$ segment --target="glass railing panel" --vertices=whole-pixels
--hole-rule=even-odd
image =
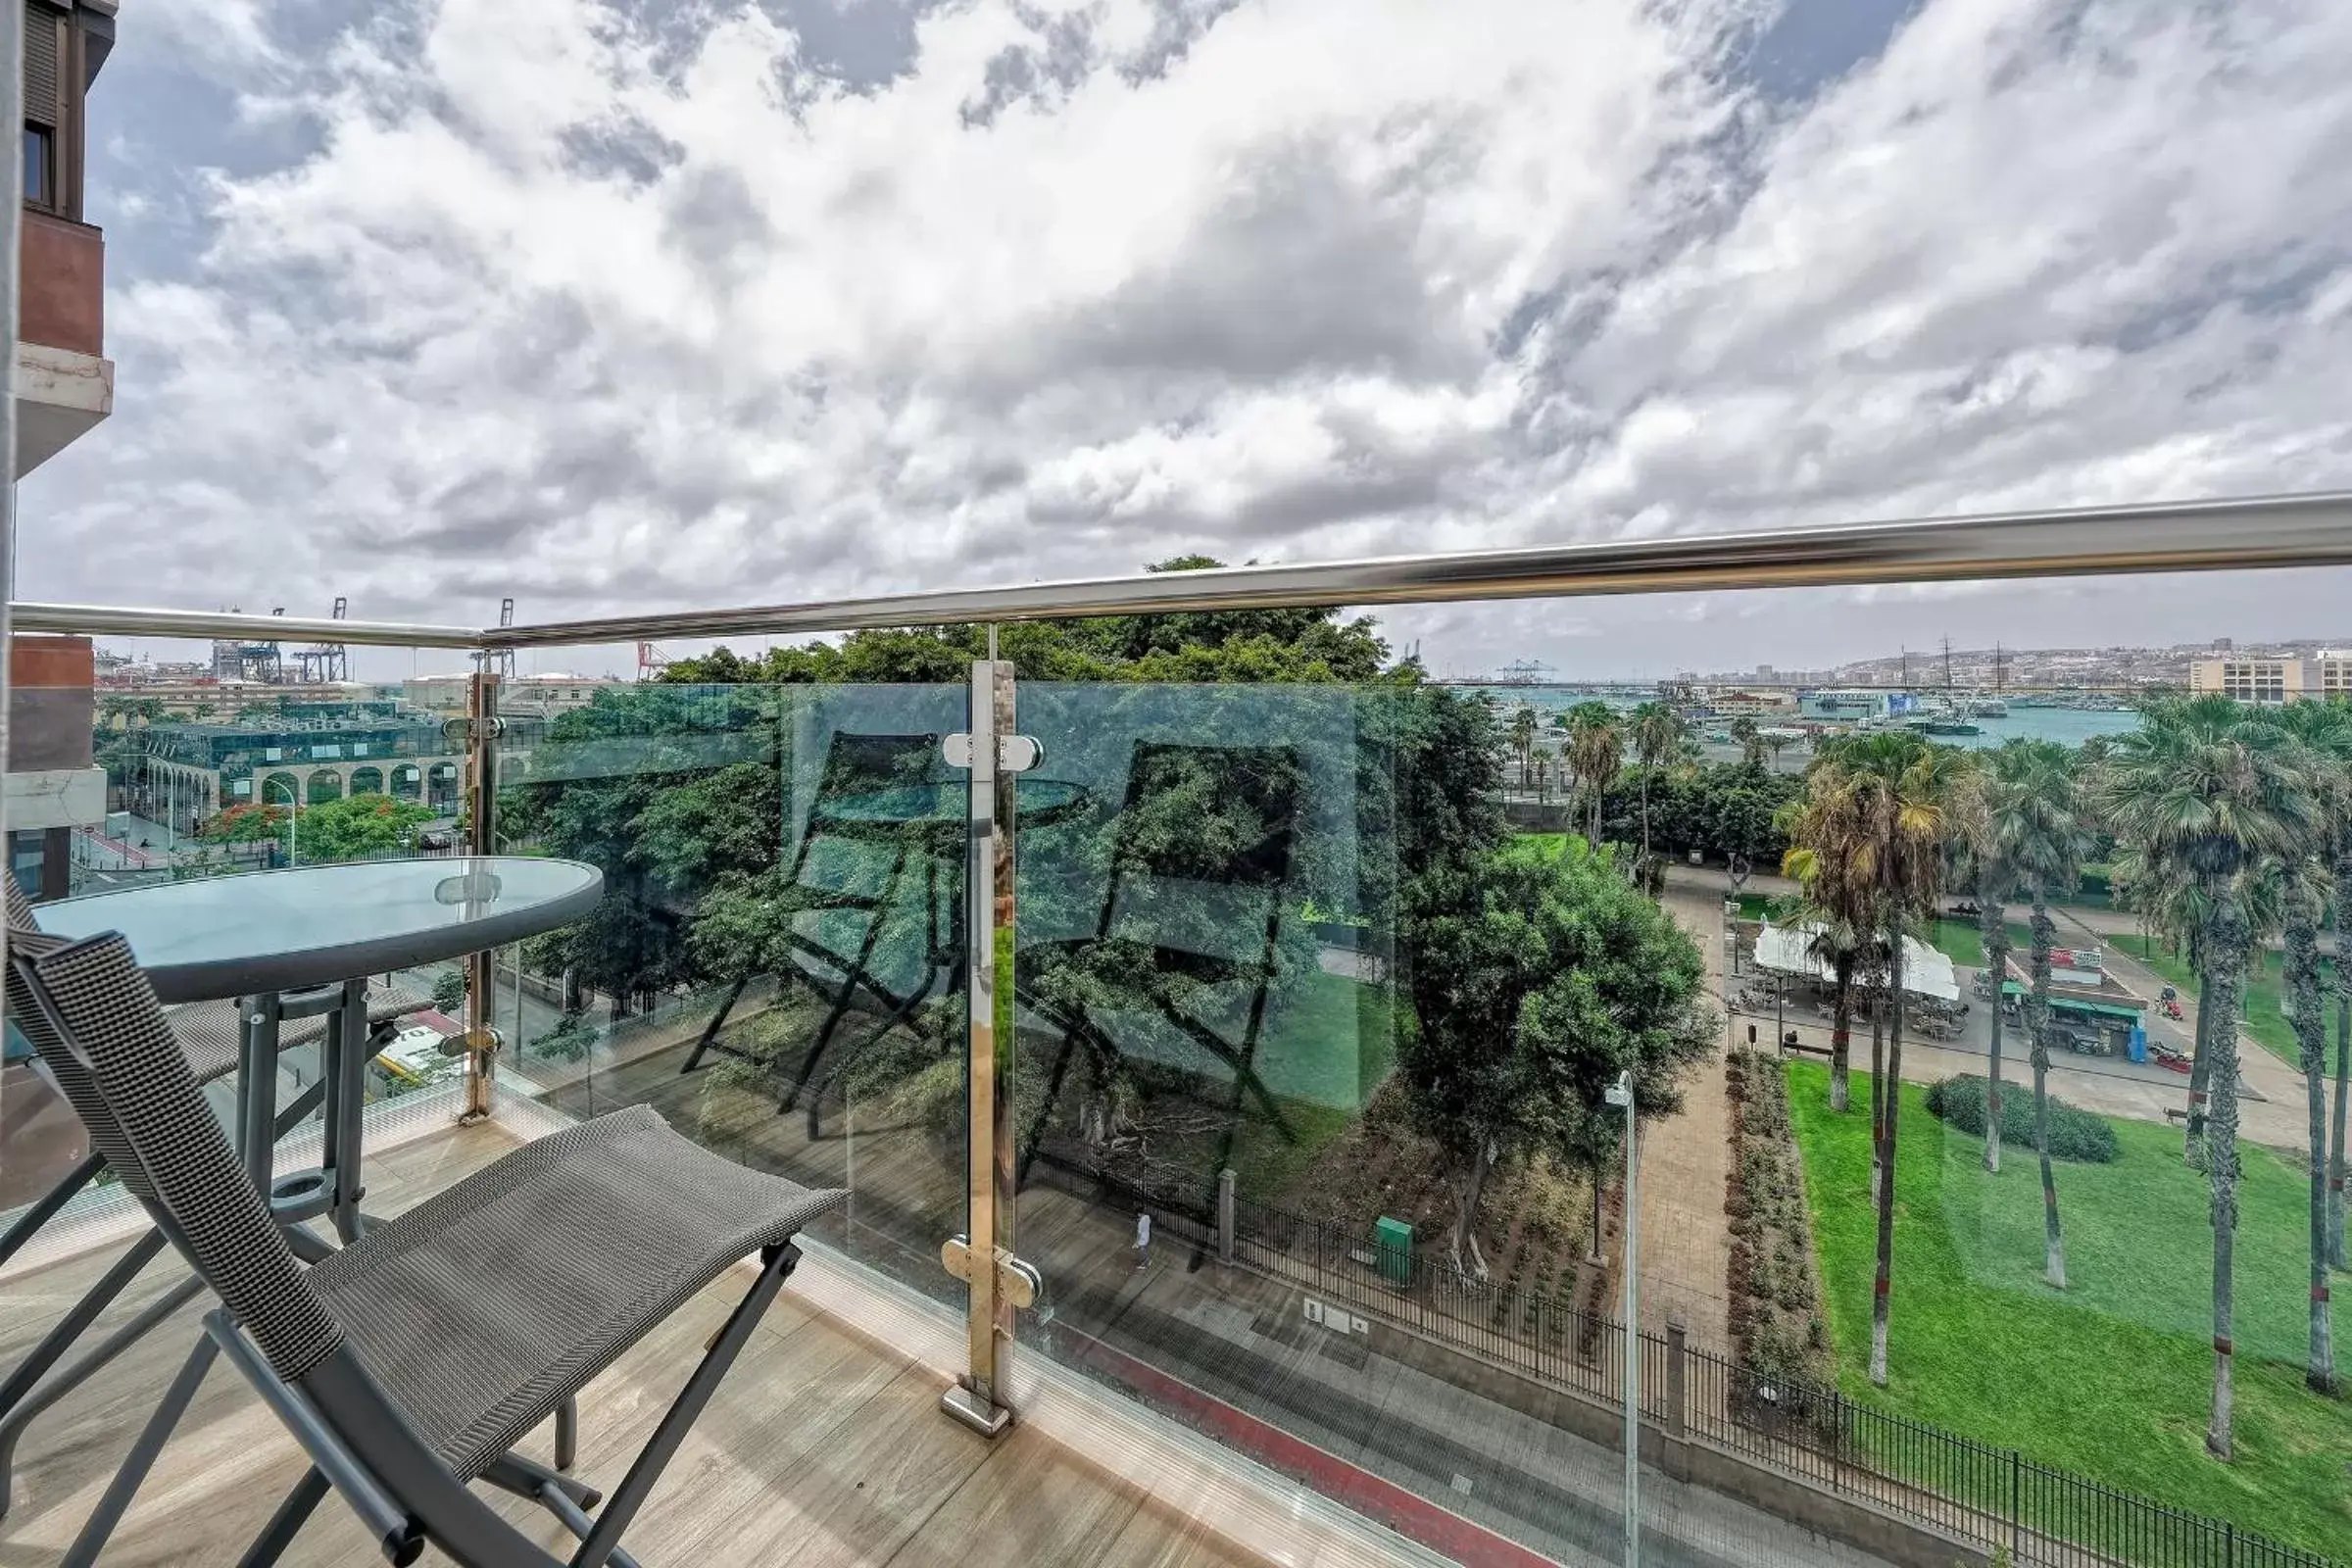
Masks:
[[[943,758],[942,738],[964,727],[964,685],[696,685],[656,682],[605,688],[583,706],[549,715],[527,748],[511,744],[502,758],[498,822],[504,852],[582,859],[604,872],[604,902],[590,918],[498,956],[498,1026],[514,1043],[502,1065],[503,1090],[576,1118],[646,1102],[687,1134],[749,1164],[854,1194],[851,1203],[816,1231],[821,1240],[944,1298],[960,1289],[940,1271],[939,1245],[963,1225],[965,1125],[962,904],[965,787]]]
[[[1698,1461],[1790,1479],[2023,1563],[2315,1563],[2352,1558],[2342,1453],[2352,1431],[2342,1400],[2316,1392],[2315,1325],[2331,1323],[2329,1182],[2340,1032],[2331,888],[2348,754],[2328,700],[2191,704],[2156,691],[2076,687],[1966,698],[1907,726],[1848,710],[1823,716],[1859,741],[1801,734],[1746,768],[1738,754],[1664,769],[1652,792],[1673,804],[1662,904],[1703,956],[1721,1040],[1645,1135],[1641,1175],[1641,1312],[1655,1370],[1644,1399],[1691,1443],[1665,1454],[1644,1512],[1662,1532],[1707,1518],[1681,1478]],[[1889,847],[1857,843],[1839,801],[1883,802],[1891,777],[1915,809]],[[1631,841],[1625,815],[1642,771],[1628,766],[1604,808],[1604,836]],[[1879,1085],[1893,1082],[1891,1186],[1881,1177]],[[2220,801],[2244,837],[2180,826]],[[1987,1085],[1997,1039],[2000,1109]]]
[[[9,870],[35,905],[273,869],[460,852],[465,747],[412,683],[329,684],[228,679],[210,662],[211,644],[148,642],[138,662],[101,661],[110,638],[29,635],[17,638],[12,664],[20,706],[39,719],[17,736],[9,784]],[[13,1031],[0,1096],[0,1213],[50,1190],[81,1154],[79,1124],[42,1086]],[[439,1044],[463,1029],[464,1008],[454,964],[371,979],[411,987],[423,1005],[387,1033],[364,1079],[369,1105],[451,1085],[464,1069]],[[318,1046],[296,1043],[279,1054],[277,1100],[284,1106],[319,1080]],[[357,657],[383,664],[464,662],[462,653],[365,649]],[[205,1090],[224,1123],[234,1115],[234,1079],[220,1078]],[[316,1125],[288,1135],[315,1147]]]

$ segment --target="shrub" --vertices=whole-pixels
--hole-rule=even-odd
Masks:
[[[2052,1097],[2048,1101],[2050,1152],[2053,1158],[2078,1162],[2114,1163],[2121,1152],[2113,1129],[2105,1119]],[[1966,1074],[1941,1081],[1930,1087],[1925,1101],[1930,1113],[1962,1131],[1983,1137],[1986,1126],[1986,1079]],[[2003,1142],[2021,1149],[2034,1148],[2033,1094],[2021,1087],[2005,1087],[2002,1099]]]

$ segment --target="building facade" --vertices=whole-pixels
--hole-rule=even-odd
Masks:
[[[2220,694],[2247,704],[2274,705],[2309,699],[2352,699],[2352,650],[2322,648],[2309,655],[2234,655],[2197,659],[2190,665],[2190,690],[2197,695]]]
[[[103,822],[106,799],[105,772],[93,763],[92,647],[87,638],[22,634],[10,639],[9,767],[5,782],[9,869],[29,898],[64,898],[70,891],[73,835]]]
[[[102,231],[84,221],[86,100],[115,38],[116,0],[17,0],[22,9],[25,112],[22,153],[25,184],[20,244],[21,305],[12,379],[19,422],[15,473],[20,479],[112,414],[115,367],[104,356],[104,248]]]

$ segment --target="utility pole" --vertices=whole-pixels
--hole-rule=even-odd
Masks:
[[[1624,1507],[1624,1568],[1639,1568],[1641,1538],[1640,1487],[1641,1369],[1642,1343],[1639,1319],[1639,1277],[1638,1114],[1633,1077],[1628,1069],[1603,1093],[1607,1104],[1625,1111],[1625,1144],[1623,1267],[1625,1451]]]

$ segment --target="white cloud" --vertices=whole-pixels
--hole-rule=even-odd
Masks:
[[[239,46],[188,62],[239,90],[238,116],[317,132],[275,165],[179,179],[204,209],[202,254],[145,276],[120,266],[153,192],[122,208],[109,322],[122,370],[116,418],[28,486],[28,586],[48,596],[259,603],[351,594],[364,613],[471,617],[503,592],[536,614],[782,599],[1121,568],[1186,548],[1284,559],[1930,510],[2293,488],[2345,478],[2352,443],[2341,367],[2352,362],[2352,8],[2325,0],[2153,7],[2128,0],[1931,0],[1883,55],[1807,104],[1774,108],[1740,86],[1737,49],[1761,17],[1748,0],[1256,0],[1241,5],[975,1],[927,15],[906,73],[855,91],[806,66],[791,28],[748,2],[682,9],[663,26],[581,0],[426,6],[411,0],[303,54],[278,45],[266,6],[237,12]],[[129,593],[123,561],[172,568]],[[123,50],[162,47],[125,20]],[[150,124],[139,157],[172,157]]]

